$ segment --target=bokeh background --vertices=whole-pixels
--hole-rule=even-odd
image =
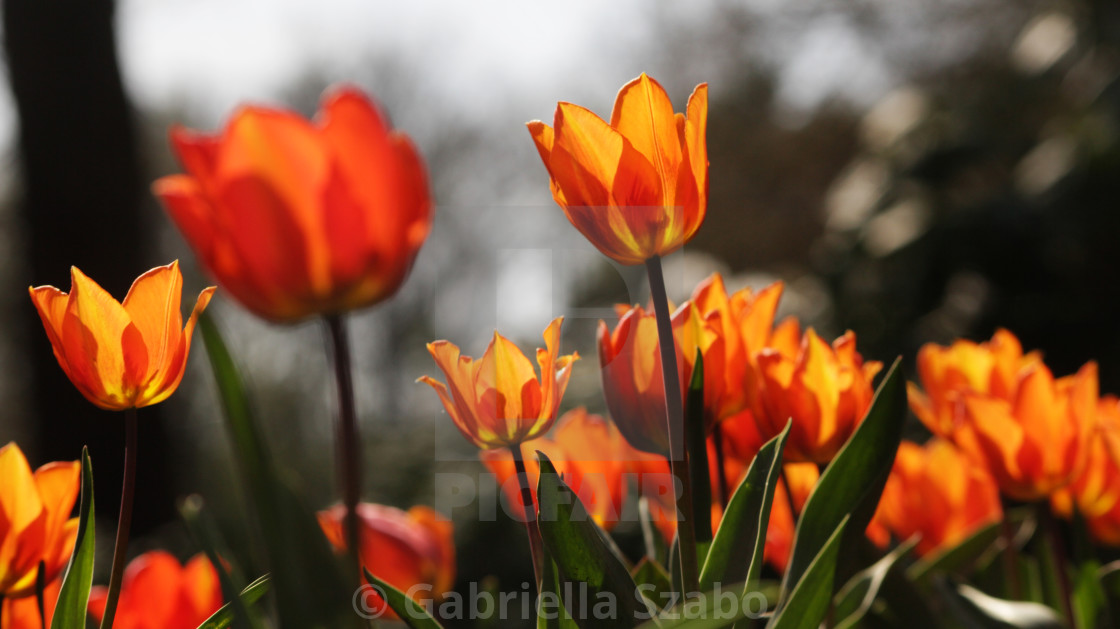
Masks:
[[[1010,328],[1061,376],[1098,359],[1103,392],[1120,392],[1120,81],[1120,6],[1113,0],[834,0],[654,3],[637,0],[550,3],[324,0],[3,0],[5,89],[0,89],[0,184],[0,442],[17,439],[33,463],[74,458],[89,443],[98,477],[99,548],[110,549],[121,467],[123,422],[91,406],[64,380],[25,292],[27,285],[69,286],[68,267],[75,264],[120,298],[141,271],[180,257],[190,300],[208,281],[148,190],[153,178],[176,170],[165,136],[172,123],[213,131],[243,102],[264,103],[313,114],[322,89],[337,82],[355,83],[379,99],[397,127],[412,135],[426,158],[438,207],[434,230],[398,298],[351,317],[365,460],[365,499],[405,507],[442,501],[441,473],[475,479],[477,492],[492,499],[495,488],[418,375],[435,372],[424,342],[446,337],[478,356],[495,328],[531,348],[552,316],[567,315],[563,345],[581,354],[565,404],[603,412],[593,331],[615,302],[644,302],[642,275],[613,266],[586,245],[550,200],[546,175],[522,123],[551,117],[557,100],[576,102],[607,116],[618,87],[644,70],[664,84],[680,111],[696,83],[710,83],[708,219],[695,240],[667,262],[670,290],[678,300],[711,271],[723,271],[732,287],[786,281],[783,309],[833,337],[851,328],[865,357],[888,361],[901,354],[909,366],[922,343],[986,338],[998,327]],[[170,401],[143,411],[133,553],[159,546],[188,556],[194,549],[175,516],[176,497],[196,492],[207,498],[238,548],[243,510],[204,349],[196,342],[188,376]],[[271,327],[220,297],[211,307],[246,374],[272,443],[319,507],[334,502],[331,382],[320,323]],[[476,506],[455,509],[461,586],[476,580],[513,592],[529,577],[520,526]]]

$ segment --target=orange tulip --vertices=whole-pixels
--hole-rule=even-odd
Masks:
[[[415,506],[406,512],[393,507],[369,503],[360,503],[357,508],[362,564],[373,575],[406,592],[417,585],[426,586],[413,592],[418,602],[426,598],[438,600],[453,587],[456,567],[452,523],[429,507]],[[342,525],[346,511],[344,506],[337,505],[318,514],[319,523],[325,535],[337,551],[346,552],[346,546]],[[381,603],[368,602],[371,609],[384,609]],[[395,618],[389,611],[385,617]]]
[[[1041,355],[1036,351],[1024,355],[1020,341],[1007,330],[999,329],[989,342],[979,343],[961,339],[946,347],[930,343],[923,346],[918,354],[917,369],[924,392],[912,383],[908,383],[910,406],[917,417],[936,435],[954,440],[965,416],[963,397],[967,391],[1009,400],[1017,390],[1020,374],[1030,367],[1041,363]]]
[[[1080,516],[1084,518],[1090,531],[1100,542],[1111,545],[1120,545],[1120,462],[1111,448],[1112,440],[1120,429],[1120,400],[1109,394],[1100,400],[1097,410],[1097,424],[1091,432],[1084,469],[1066,488],[1056,491],[1051,497],[1051,503],[1054,511],[1063,517],[1071,518],[1075,506]]]
[[[599,354],[604,393],[611,417],[629,443],[640,450],[655,454],[668,454],[668,440],[663,379],[655,315],[639,306],[628,309],[619,306],[620,320],[612,332],[602,320],[599,324],[598,335]],[[718,408],[725,394],[723,371],[721,367],[724,363],[724,343],[718,332],[718,323],[706,322],[693,302],[684,302],[671,317],[682,391],[682,396],[691,380],[696,351],[699,347],[705,361],[705,408]]]
[[[16,598],[34,595],[40,561],[45,565],[45,581],[49,583],[59,574],[69,560],[76,539],[78,520],[70,516],[80,488],[80,462],[48,462],[33,473],[23,453],[14,442],[0,448],[0,598]]]
[[[758,353],[757,360],[761,377],[759,399],[753,410],[762,438],[767,440],[779,434],[792,417],[792,426],[785,453],[786,461],[827,463],[848,439],[866,414],[873,396],[872,381],[883,365],[878,361],[864,361],[856,349],[855,335],[849,331],[830,346],[810,328],[802,339],[798,322],[791,318],[783,322],[774,332],[769,346]]]
[[[120,598],[113,625],[115,629],[194,629],[222,606],[222,596],[216,571],[208,559],[200,553],[183,565],[172,555],[164,551],[151,551],[137,557],[130,562],[124,574]],[[103,617],[107,596],[106,587],[96,586],[91,591],[88,606],[89,613],[99,623]]]
[[[600,251],[621,264],[632,265],[675,251],[692,238],[704,220],[708,193],[706,139],[707,105],[707,84],[698,85],[689,99],[686,116],[674,113],[668,94],[656,81],[643,74],[622,87],[616,99],[609,124],[585,108],[565,102],[558,103],[552,128],[540,121],[529,122],[527,126],[550,176],[553,199],[561,206],[570,222]]]
[[[975,447],[977,451],[968,453],[978,460],[984,461],[1004,494],[1017,500],[1032,501],[1047,498],[1055,491],[1069,484],[1083,468],[1091,429],[1095,425],[1098,400],[1096,363],[1088,363],[1075,375],[1055,380],[1047,367],[1041,362],[1022,375],[1012,400],[970,393],[965,394],[964,403],[967,423],[975,438],[960,444],[964,448]]]
[[[72,382],[89,401],[103,409],[118,410],[148,406],[163,401],[175,391],[182,378],[196,319],[209,303],[214,289],[209,287],[201,292],[184,328],[180,310],[182,278],[176,261],[168,265],[154,268],[135,280],[123,302],[118,302],[97,284],[75,267],[71,268],[72,287],[69,295],[52,286],[42,286],[29,289],[59,363]]]
[[[715,273],[696,287],[690,298],[712,334],[721,340],[722,353],[711,356],[704,354],[705,384],[705,415],[709,426],[739,413],[757,398],[758,380],[757,354],[768,344],[778,303],[784,284],[777,282],[757,292],[748,287],[728,295],[721,274]]]
[[[345,87],[326,94],[319,118],[311,123],[293,112],[249,106],[237,112],[222,132],[211,136],[180,128],[172,129],[171,141],[187,173],[158,179],[152,188],[204,266],[233,297],[257,315],[278,322],[295,321],[315,314],[333,314],[370,305],[392,296],[402,284],[431,226],[432,207],[425,168],[415,148],[406,135],[391,130],[376,107],[357,89]]]
[[[435,389],[449,415],[466,438],[482,449],[510,447],[543,435],[552,425],[569,379],[571,363],[579,358],[577,353],[558,357],[562,318],[553,319],[544,332],[546,349],[537,349],[537,361],[541,370],[539,380],[530,362],[513,343],[496,332],[481,360],[462,356],[458,347],[447,341],[436,341],[426,346],[447,379],[447,386],[426,375],[418,379]]]
[[[588,413],[584,407],[578,407],[564,414],[557,422],[551,437],[542,437],[523,443],[522,448],[527,453],[541,451],[550,459],[567,484],[580,499],[590,516],[604,529],[609,530],[618,522],[627,492],[626,474],[633,459],[639,455],[624,439],[615,426],[598,415]],[[512,453],[507,449],[481,451],[480,456],[483,463],[495,477],[506,496],[513,515],[524,520],[525,516]],[[525,461],[535,504],[535,490],[539,477],[539,465],[535,456],[528,456]]]
[[[901,443],[890,475],[886,483],[875,517],[896,539],[904,540],[920,534],[916,552],[922,555],[955,546],[984,525],[1001,520],[1002,516],[998,487],[988,473],[948,441],[935,438],[923,446],[907,441]]]

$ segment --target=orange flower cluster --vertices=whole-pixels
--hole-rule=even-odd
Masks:
[[[425,596],[438,601],[454,584],[456,568],[452,523],[429,507],[415,506],[406,512],[396,508],[372,503],[360,503],[357,510],[359,525],[360,562],[370,573],[403,591],[407,591],[415,585],[425,584],[431,587],[430,591],[416,592],[418,602]],[[318,514],[319,523],[325,535],[335,549],[341,552],[347,550],[343,530],[344,506],[337,505]],[[370,601],[371,608],[381,608],[379,603]]]
[[[697,287],[690,299],[676,309],[672,319],[682,386],[690,381],[696,353],[699,348],[704,360],[705,416],[709,426],[722,421],[724,430],[758,429],[767,440],[778,434],[790,418],[794,419],[786,456],[789,461],[829,462],[862,419],[873,397],[872,380],[882,366],[878,361],[864,361],[855,349],[855,335],[849,332],[829,346],[811,328],[802,335],[799,322],[791,317],[774,328],[773,321],[782,288],[780,282],[755,293],[748,287],[728,296],[722,278],[717,273]],[[633,446],[659,455],[668,452],[664,415],[664,397],[655,319],[640,307],[621,309],[620,321],[612,332],[602,321],[599,328],[599,350],[604,392],[612,418]]]
[[[120,629],[194,629],[220,608],[223,601],[217,573],[210,561],[202,554],[197,555],[183,565],[172,555],[164,551],[151,551],[137,557],[130,562],[124,575],[121,593],[113,626]],[[89,613],[99,624],[103,616],[108,593],[106,587],[96,586],[91,591],[88,606]]]
[[[1065,489],[1055,492],[1050,499],[1055,512],[1065,517],[1071,517],[1075,508],[1084,519],[1091,534],[1097,541],[1110,546],[1120,546],[1120,448],[1120,399],[1112,395],[1103,396],[1098,406],[1097,423],[1092,429],[1084,469]]]
[[[900,541],[919,535],[916,551],[922,555],[954,546],[983,526],[999,520],[1002,516],[998,487],[987,471],[961,452],[950,442],[936,438],[921,446],[908,441],[901,442],[894,465],[883,492],[869,535],[882,546],[886,545],[888,533]]]
[[[1037,353],[1023,354],[1020,342],[1010,333],[1000,329],[987,344],[960,340],[947,348],[929,344],[919,352],[918,369],[924,393],[910,385],[910,407],[933,433],[956,443],[965,453],[986,467],[1007,497],[1024,501],[1044,500],[1070,483],[1082,471],[1089,449],[1089,439],[1096,422],[1098,401],[1097,366],[1088,362],[1077,374],[1056,379]]]

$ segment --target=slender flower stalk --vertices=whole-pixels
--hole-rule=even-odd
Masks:
[[[330,337],[338,397],[338,420],[336,426],[336,440],[339,482],[341,486],[345,510],[343,529],[350,555],[357,561],[361,554],[358,516],[356,510],[360,496],[361,453],[353,386],[352,371],[347,327],[345,322],[339,314],[326,317]]]
[[[720,504],[721,510],[726,509],[730,495],[729,483],[725,467],[725,456],[723,442],[723,430],[718,422],[713,427],[711,439],[713,440],[714,447],[718,485],[718,497]]]
[[[509,447],[514,463],[518,479],[526,529],[533,563],[535,581],[539,589],[541,585],[541,576],[543,568],[543,554],[532,493],[524,460],[522,455],[520,443]]]
[[[657,323],[661,361],[665,391],[667,427],[669,439],[669,458],[672,476],[680,481],[680,489],[676,493],[678,544],[679,558],[686,593],[698,591],[699,586],[698,575],[699,571],[696,550],[696,533],[693,518],[692,483],[688,468],[684,423],[684,410],[677,364],[675,344],[672,329],[668,302],[660,256],[655,255],[645,261]]]
[[[1071,626],[1075,626],[1077,621],[1072,605],[1072,598],[1073,592],[1069,577],[1070,562],[1065,547],[1065,542],[1058,527],[1058,524],[1052,512],[1048,501],[1041,501],[1037,503],[1038,516],[1048,538],[1058,582],[1061,610],[1066,621]]]
[[[111,629],[117,608],[124,572],[131,522],[135,483],[137,439],[137,409],[130,408],[125,411],[126,436],[124,473],[119,518],[108,593],[103,617],[100,625],[101,629]]]

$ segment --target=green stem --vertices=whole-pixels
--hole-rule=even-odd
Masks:
[[[661,261],[659,255],[646,260],[646,266],[656,318],[666,403],[667,426],[669,439],[669,458],[672,475],[681,482],[681,488],[676,497],[678,528],[678,550],[685,593],[699,591],[695,522],[692,516],[693,510],[692,485],[688,468],[684,423],[684,412],[679,373],[677,367],[676,351]]]
[[[135,480],[137,448],[137,409],[131,408],[125,411],[126,436],[124,472],[119,518],[109,585],[104,613],[100,627],[104,629],[112,629],[123,579],[132,514],[133,502],[135,491]]]
[[[357,421],[349,343],[346,325],[340,314],[326,316],[330,337],[338,400],[338,417],[336,425],[336,439],[338,475],[345,512],[343,522],[343,530],[350,556],[358,566],[362,565],[357,508],[360,496],[361,468],[360,440]]]
[[[1052,555],[1054,560],[1060,594],[1062,609],[1069,627],[1076,627],[1076,618],[1072,604],[1072,589],[1069,577],[1069,561],[1064,540],[1061,535],[1057,522],[1050,510],[1049,501],[1039,501],[1037,505],[1038,516],[1046,530],[1046,534],[1049,539]]]
[[[729,498],[730,490],[725,468],[725,455],[723,447],[723,442],[721,422],[716,422],[713,427],[712,437],[714,444],[714,448],[716,459],[719,498],[722,510],[726,510]]]
[[[542,585],[541,577],[543,568],[543,554],[532,493],[529,482],[527,472],[523,458],[520,444],[508,447],[514,459],[515,468],[519,483],[524,519],[532,558],[535,580],[539,590]]]
[[[1001,533],[1004,543],[1002,558],[1004,574],[1008,591],[1007,593],[1011,600],[1022,600],[1022,589],[1019,576],[1017,552],[1015,548],[1015,534],[1014,527],[1010,519],[1008,508],[1005,503],[1003,511],[1003,517],[1001,525]]]

